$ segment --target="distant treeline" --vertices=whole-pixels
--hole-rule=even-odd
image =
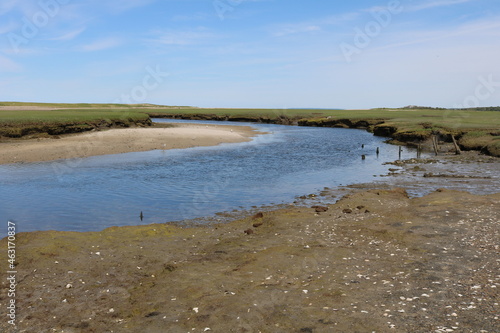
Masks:
[[[472,108],[468,108],[464,110],[481,111],[500,111],[500,106],[496,106],[498,107],[484,107]]]
[[[500,111],[500,106],[492,107],[486,107],[466,108],[444,108],[434,107],[416,106],[410,105],[412,106],[408,106],[401,108],[404,109],[410,109],[431,110],[459,110],[478,111]]]

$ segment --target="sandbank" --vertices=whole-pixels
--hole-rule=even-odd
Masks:
[[[23,140],[16,140],[0,143],[0,164],[37,162],[75,158],[81,158],[93,156],[155,150],[179,149],[200,146],[212,146],[224,143],[234,143],[250,141],[252,136],[258,133],[250,127],[244,126],[208,125],[177,124],[166,128],[159,127],[114,129],[103,131],[96,131],[88,133],[51,138],[43,138]]]

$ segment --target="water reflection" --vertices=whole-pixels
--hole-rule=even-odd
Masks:
[[[386,173],[389,168],[382,163],[395,160],[398,156],[398,147],[384,144],[384,139],[361,130],[300,127],[260,124],[238,124],[252,126],[269,134],[257,136],[251,142],[178,150],[154,151],[94,157],[64,161],[0,166],[0,217],[17,221],[20,231],[47,230],[90,231],[117,225],[131,225],[166,222],[201,217],[241,207],[245,208],[273,203],[292,202],[296,196],[321,191],[325,186],[334,187],[344,184],[372,181],[373,176]],[[407,157],[413,157],[414,152],[406,152]],[[376,155],[376,148],[380,146],[380,156]],[[144,216],[142,222],[139,217],[141,210]],[[362,162],[361,154],[367,155]]]

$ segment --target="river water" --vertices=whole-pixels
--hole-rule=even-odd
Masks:
[[[247,125],[268,133],[255,137],[251,142],[185,149],[132,153],[38,163],[5,165],[0,167],[0,217],[5,223],[9,220],[17,223],[18,232],[41,230],[84,231],[97,231],[112,226],[147,224],[198,218],[236,209],[247,209],[256,206],[294,202],[297,196],[318,192],[327,187],[369,182],[376,176],[387,173],[389,167],[382,164],[397,159],[399,147],[385,144],[383,139],[363,130],[288,126],[261,124],[230,123],[234,125]],[[415,152],[404,148],[403,158],[415,157]],[[157,118],[157,122],[174,122]],[[380,155],[376,154],[376,147],[380,147]],[[142,211],[144,219],[139,218]],[[362,160],[363,153],[367,159]]]

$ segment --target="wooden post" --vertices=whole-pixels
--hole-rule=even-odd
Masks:
[[[417,158],[418,160],[421,156],[421,152],[422,148],[420,144],[418,144],[417,149]]]
[[[436,156],[438,156],[438,147],[437,138],[435,134],[432,139],[433,143],[434,151]]]
[[[451,135],[452,140],[455,147],[456,153],[456,155],[460,155],[461,153],[460,147],[459,147],[455,138],[454,139],[454,135]]]
[[[377,156],[378,156],[380,152],[379,147],[377,147],[376,152]]]
[[[403,147],[399,146],[399,160],[401,160],[402,154],[402,148]]]

